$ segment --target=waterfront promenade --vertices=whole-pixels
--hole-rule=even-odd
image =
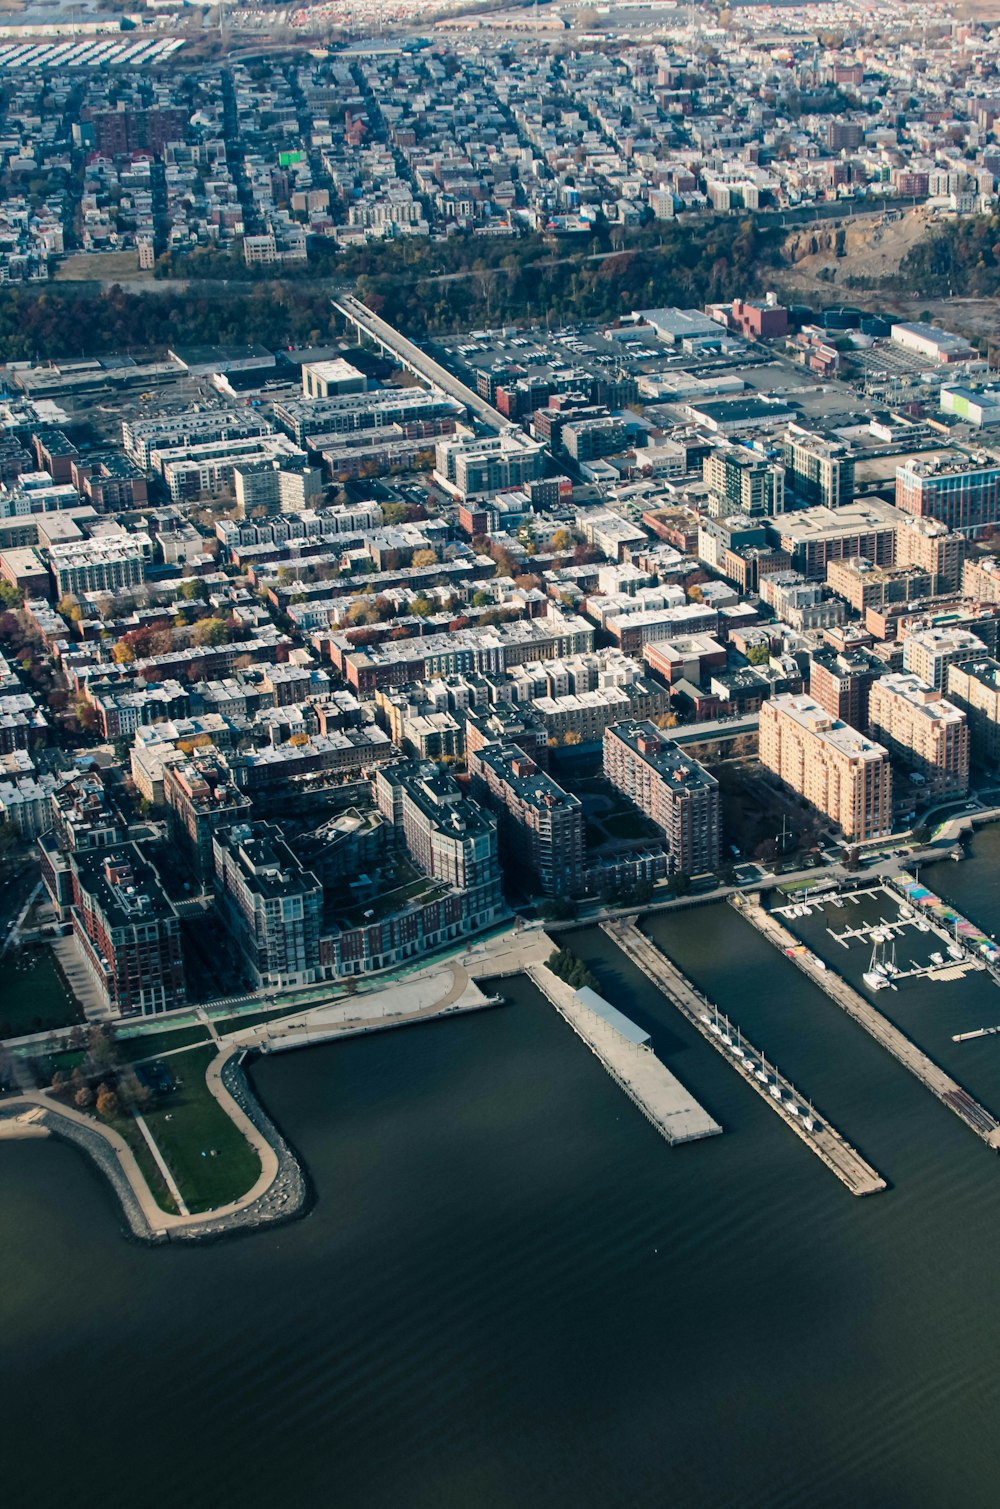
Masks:
[[[733,898],[733,905],[757,930],[785,955],[832,1000],[866,1031],[982,1140],[995,1150],[1000,1150],[1000,1122],[919,1048],[898,1028],[833,970],[824,967],[779,920],[774,914],[766,911],[756,896]]]
[[[642,931],[633,919],[602,924],[604,932],[651,981],[706,1041],[711,1044],[854,1196],[862,1197],[886,1189],[886,1182],[829,1122],[816,1116],[807,1098],[766,1063],[764,1055],[737,1032],[734,1045],[728,1022],[718,1032],[718,1011]]]

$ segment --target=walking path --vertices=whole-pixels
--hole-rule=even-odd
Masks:
[[[96,1158],[119,1192],[133,1232],[146,1241],[209,1236],[221,1231],[251,1227],[299,1213],[306,1204],[306,1184],[298,1163],[253,1096],[238,1066],[248,1049],[276,1051],[430,1019],[457,1011],[485,1009],[496,1001],[480,991],[471,974],[509,973],[520,956],[505,939],[494,939],[442,967],[441,963],[381,991],[324,1004],[276,1020],[221,1035],[202,1010],[197,1013],[218,1043],[219,1050],[208,1066],[205,1082],[216,1100],[258,1154],[262,1170],[250,1191],[208,1213],[191,1213],[146,1124],[136,1119],[179,1210],[177,1214],[160,1209],[126,1141],[113,1128],[75,1109],[43,1090],[28,1090],[0,1101],[0,1137],[41,1135],[50,1130],[82,1145]],[[537,949],[546,953],[552,947],[542,933]]]
[[[190,1213],[172,1173],[162,1156],[159,1148],[143,1117],[135,1112],[134,1119],[164,1180],[181,1216],[186,1216]]]

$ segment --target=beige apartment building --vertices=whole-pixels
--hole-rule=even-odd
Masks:
[[[1000,765],[1000,661],[981,653],[977,658],[949,665],[947,673],[949,698],[967,714],[972,756],[978,765],[993,767]]]
[[[963,597],[982,604],[1000,604],[1000,560],[994,556],[966,559],[963,568],[961,592]]]
[[[958,591],[962,583],[963,563],[967,547],[965,537],[936,519],[926,517],[903,516],[896,531],[896,565],[905,568],[909,567],[928,573],[931,580],[931,593],[936,596]]]
[[[881,742],[925,782],[927,795],[964,794],[968,791],[970,741],[968,719],[960,708],[944,698],[940,690],[928,685],[911,673],[887,674],[872,684],[869,700],[869,725],[872,736]]]
[[[844,722],[834,718],[810,696],[785,694],[766,700],[760,708],[759,738],[761,762],[839,827],[847,840],[866,840],[892,831],[892,772],[887,750]]]

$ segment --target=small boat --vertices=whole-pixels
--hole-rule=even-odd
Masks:
[[[780,1088],[777,1084],[772,1084],[770,1087],[769,1093],[775,1100],[780,1101],[782,1098],[782,1092]]]
[[[955,960],[960,960],[964,959],[965,955],[964,949],[956,943],[951,943],[947,945],[947,951],[950,957]]]
[[[766,1084],[769,1078],[766,1072],[760,1068],[755,1069],[755,1077],[760,1081]]]
[[[935,951],[930,954],[930,960],[932,964],[939,966],[944,964],[944,955],[939,951]]]
[[[876,991],[886,988],[890,982],[880,969],[873,969],[864,972],[863,977],[864,982],[871,990]]]

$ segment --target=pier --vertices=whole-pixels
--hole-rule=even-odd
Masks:
[[[774,1069],[737,1029],[720,1017],[717,1010],[637,926],[634,920],[603,923],[602,929],[708,1043],[726,1059],[767,1104],[855,1196],[865,1196],[886,1189],[886,1182],[827,1121],[816,1116],[808,1099]]]
[[[762,907],[757,897],[732,898],[732,904],[756,929],[779,949],[809,978],[900,1063],[919,1079],[930,1092],[991,1148],[1000,1149],[1000,1122],[919,1048],[898,1028],[842,978],[816,958],[777,918]]]
[[[647,1035],[592,990],[574,990],[540,962],[527,966],[528,976],[598,1059],[615,1082],[671,1146],[720,1134],[723,1130],[649,1048]]]

